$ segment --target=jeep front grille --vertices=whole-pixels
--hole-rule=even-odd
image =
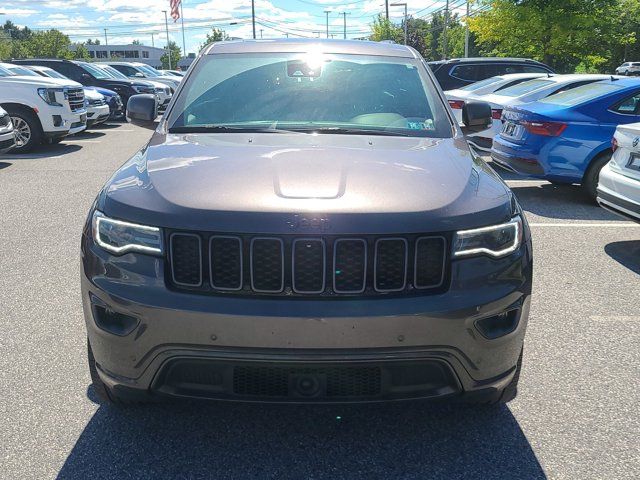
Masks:
[[[169,252],[167,281],[175,288],[213,294],[277,295],[300,296],[410,294],[425,294],[439,292],[446,288],[448,272],[447,237],[438,235],[422,236],[418,235],[382,237],[365,235],[360,238],[328,236],[263,236],[173,232],[168,235]]]

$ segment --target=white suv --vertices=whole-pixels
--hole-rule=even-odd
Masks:
[[[43,142],[56,143],[68,135],[77,133],[86,129],[86,114],[84,92],[81,85],[70,80],[16,75],[7,69],[0,67],[0,106],[10,114],[15,131],[16,146],[11,152],[18,153],[24,153],[32,150]]]
[[[626,62],[616,68],[615,73],[623,75],[636,75],[640,74],[640,62]]]

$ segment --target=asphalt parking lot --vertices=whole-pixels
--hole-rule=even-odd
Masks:
[[[441,404],[402,404],[352,407],[264,406],[226,404],[163,404],[122,409],[100,406],[91,388],[86,359],[86,341],[79,286],[79,248],[81,228],[96,193],[112,172],[146,142],[150,132],[127,124],[113,124],[26,156],[4,155],[0,160],[0,479],[163,478],[280,479],[542,479],[634,479],[640,477],[640,349],[640,226],[620,219],[584,201],[579,186],[554,186],[546,182],[506,177],[525,209],[533,232],[535,256],[534,292],[519,397],[505,407],[487,407]]]

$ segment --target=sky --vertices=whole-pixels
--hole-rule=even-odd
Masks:
[[[20,26],[27,26],[33,30],[55,28],[69,35],[73,41],[83,42],[91,38],[99,38],[104,44],[105,36],[104,27],[110,45],[131,43],[135,39],[146,45],[166,46],[166,36],[163,10],[169,10],[169,0],[1,0],[0,5],[0,23],[9,20]],[[347,38],[358,38],[368,35],[373,18],[386,10],[383,0],[255,0],[256,38],[307,37],[326,37],[326,11],[329,11],[329,34],[342,39],[344,18],[341,12],[347,12]],[[231,37],[252,38],[251,9],[251,0],[183,0],[186,52],[198,52],[207,32],[214,26],[226,31]],[[434,12],[443,11],[446,0],[389,0],[390,3],[407,1],[409,16],[428,18]],[[169,37],[182,48],[183,42],[180,19],[175,23],[169,16]],[[404,16],[404,6],[389,6],[390,18],[399,24]],[[464,15],[466,0],[450,0],[451,10]]]

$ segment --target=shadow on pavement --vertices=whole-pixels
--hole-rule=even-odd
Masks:
[[[580,186],[576,185],[564,185],[542,184],[538,186],[525,185],[527,186],[510,185],[511,190],[515,193],[525,211],[529,212],[542,217],[556,219],[594,221],[620,221],[620,218],[598,206],[590,201]]]
[[[7,155],[7,159],[15,160],[24,159],[29,159],[48,158],[64,156],[64,155],[75,152],[82,149],[82,145],[60,143],[59,144],[43,145],[31,153],[24,153],[22,154],[9,152]]]
[[[113,120],[108,121],[108,122],[93,126],[92,129],[105,130],[112,129],[120,127],[118,126],[126,125],[127,121],[121,120],[123,121]]]
[[[615,242],[607,244],[604,249],[607,254],[608,255],[619,263],[635,273],[640,275],[640,240],[638,241],[627,241]]]
[[[0,161],[0,170],[1,170],[10,166],[11,166],[11,163]]]
[[[170,403],[124,408],[101,406],[86,427],[59,473],[60,479],[119,478],[314,479],[456,479],[486,479],[499,478],[542,479],[546,477],[517,421],[506,406],[490,407],[425,403],[347,406],[291,406],[220,403]],[[94,399],[91,387],[87,395]]]
[[[106,133],[92,130],[96,127],[90,127],[90,130],[85,130],[81,132],[71,136],[66,137],[63,141],[68,140],[72,141],[75,139],[96,139],[102,137],[106,135]]]

